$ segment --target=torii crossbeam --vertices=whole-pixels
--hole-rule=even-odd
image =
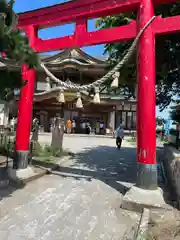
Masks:
[[[154,14],[154,7],[159,4],[175,3],[178,0],[85,0],[75,0],[69,2],[39,9],[19,14],[19,20],[18,27],[25,31],[30,41],[31,47],[38,52],[42,52],[59,50],[67,48],[80,47],[91,45],[102,44],[113,42],[117,42],[129,40],[135,38],[139,30],[151,19]],[[156,156],[156,143],[155,96],[155,39],[156,35],[180,32],[180,16],[163,18],[157,17],[153,23],[144,32],[138,44],[137,65],[138,72],[137,77],[138,88],[137,95],[137,159],[139,170],[138,184],[143,188],[149,189],[153,189],[157,188]],[[18,154],[18,168],[26,168],[28,163],[27,159],[29,148],[29,140],[32,117],[32,111],[35,75],[35,70],[30,70],[25,66],[22,73],[27,75],[25,79],[29,81],[23,89],[22,87],[19,103],[17,130],[16,139],[16,150]],[[87,20],[128,11],[138,11],[138,16],[137,21],[132,21],[129,25],[90,32],[87,31]],[[43,40],[38,37],[38,30],[42,28],[75,22],[75,33],[71,36],[62,37],[47,40]]]

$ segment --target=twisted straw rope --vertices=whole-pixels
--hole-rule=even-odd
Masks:
[[[71,90],[84,91],[89,89],[94,88],[104,83],[118,71],[126,64],[133,54],[136,48],[138,42],[141,36],[147,27],[153,22],[156,17],[157,16],[153,16],[145,25],[139,32],[133,42],[127,53],[119,63],[111,70],[101,78],[92,83],[80,86],[71,82],[67,83],[62,81],[53,75],[42,62],[40,64],[41,66],[44,70],[48,77],[50,77],[51,80],[57,83],[58,83],[59,86],[52,88],[51,90],[39,93],[36,93],[35,96],[42,95],[49,92],[60,90],[66,90],[70,89]]]

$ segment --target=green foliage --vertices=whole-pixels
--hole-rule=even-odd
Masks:
[[[180,112],[178,111],[175,110],[177,109],[173,109],[170,113],[171,118],[174,122],[179,123],[180,123]]]
[[[160,108],[161,111],[170,104],[174,97],[180,96],[180,83],[179,79],[180,67],[180,35],[176,34],[172,35],[168,35],[162,36],[157,37],[156,42],[156,53],[157,71],[156,82],[157,86],[156,97],[156,101]],[[136,79],[136,56],[134,56],[129,63],[122,69],[120,79],[120,88],[129,88],[129,97],[133,96],[135,95]],[[102,29],[107,28],[124,25],[129,23],[131,19],[136,19],[136,13],[131,13],[123,14],[125,13],[114,16],[110,16],[103,18],[97,20],[97,27]],[[113,66],[119,61],[120,61],[131,45],[131,41],[127,42],[116,43],[106,44],[104,52],[109,54],[109,63]],[[180,2],[175,4],[171,4],[161,5],[156,8],[156,15],[162,15],[163,17],[172,16],[180,14]]]
[[[161,125],[165,124],[165,119],[164,119],[160,117],[156,117],[156,125],[159,126],[163,126]]]
[[[38,58],[36,54],[30,47],[28,38],[25,36],[21,35],[20,31],[16,28],[17,22],[17,17],[13,10],[13,8],[14,0],[11,0],[8,4],[6,0],[0,0],[0,13],[4,14],[5,18],[5,19],[4,23],[1,18],[1,14],[0,15],[0,32],[3,32],[3,34],[0,34],[0,50],[1,52],[5,52],[8,58],[16,61],[16,62],[28,64],[31,67],[37,67],[38,63]]]
[[[17,88],[18,89],[22,87],[23,85],[23,83],[21,79],[21,75],[20,72],[16,71],[12,72],[5,69],[0,71],[0,99],[8,100],[12,99],[14,95],[13,90],[13,89]]]
[[[27,37],[22,35],[16,27],[17,23],[17,17],[13,10],[14,0],[10,0],[9,3],[5,0],[0,0],[0,52],[6,54],[7,58],[14,60],[15,63],[19,63],[19,65],[23,64],[27,64],[30,68],[34,68],[38,66],[38,57],[36,53],[31,49],[29,45],[29,41]],[[13,89],[22,87],[23,85],[21,78],[20,70],[16,72],[12,72],[10,68],[9,70],[0,70],[0,76],[1,80],[0,89],[0,98],[2,98],[8,93],[12,92]]]
[[[64,150],[60,151],[62,150],[52,148],[52,146],[50,145],[45,145],[43,146],[38,143],[34,146],[34,147],[32,151],[32,155],[38,157],[59,157],[71,155],[72,154],[68,151]]]

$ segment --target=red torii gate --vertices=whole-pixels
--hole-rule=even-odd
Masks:
[[[154,15],[154,6],[160,4],[166,4],[176,2],[176,0],[85,0],[75,0],[69,2],[39,9],[19,14],[19,20],[18,27],[25,31],[30,41],[31,47],[37,52],[42,52],[53,51],[67,48],[80,47],[91,45],[103,44],[113,42],[118,42],[128,40],[135,38],[138,32]],[[155,35],[174,33],[180,31],[180,16],[163,18],[157,17],[149,27],[144,32],[138,44],[138,52],[137,63],[138,73],[137,80],[138,84],[137,99],[137,161],[140,170],[138,176],[138,183],[142,188],[153,189],[157,187],[156,164],[156,143],[155,96]],[[28,163],[27,158],[29,150],[29,141],[32,117],[33,96],[34,90],[34,84],[36,77],[35,70],[30,70],[25,66],[22,67],[23,75],[27,75],[24,79],[28,80],[26,86],[21,89],[21,94],[19,102],[18,120],[16,134],[16,148],[18,159],[17,168],[26,168]],[[128,11],[135,11],[138,10],[138,17],[137,21],[133,21],[128,25],[91,32],[87,32],[87,20]],[[61,24],[76,22],[74,35],[47,40],[43,40],[38,37],[38,29],[50,26],[55,26]]]

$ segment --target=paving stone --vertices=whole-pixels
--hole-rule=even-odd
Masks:
[[[0,192],[0,237],[1,240],[41,240],[39,239],[48,240],[118,240],[123,239],[126,233],[136,227],[140,218],[139,214],[120,209],[121,201],[125,190],[125,186],[131,186],[136,180],[136,149],[127,142],[123,141],[123,146],[120,151],[116,149],[115,140],[111,138],[87,138],[73,136],[73,138],[69,137],[65,137],[64,148],[68,148],[75,153],[75,157],[64,162],[61,165],[60,171],[68,171],[71,177],[62,178],[58,171],[53,174],[44,176],[44,177],[28,184],[21,189],[16,189],[15,187],[11,187],[4,189]],[[79,179],[72,176],[71,175],[75,169],[80,175]],[[89,179],[83,178],[83,175],[90,175]],[[100,178],[106,176],[106,181]],[[50,139],[46,135],[46,142]],[[96,174],[95,179],[93,174]]]
[[[125,232],[128,225],[135,221],[131,219],[131,216],[125,215],[124,211],[119,208],[122,196],[119,192],[99,180],[92,180],[91,182],[84,180],[63,179],[58,176],[53,175],[49,175],[31,183],[24,188],[13,193],[11,199],[6,199],[1,202],[1,209],[6,208],[5,213],[1,212],[0,228],[1,240],[40,239],[68,239],[77,239],[81,240],[88,239],[119,239]],[[137,214],[136,221],[140,218]]]

